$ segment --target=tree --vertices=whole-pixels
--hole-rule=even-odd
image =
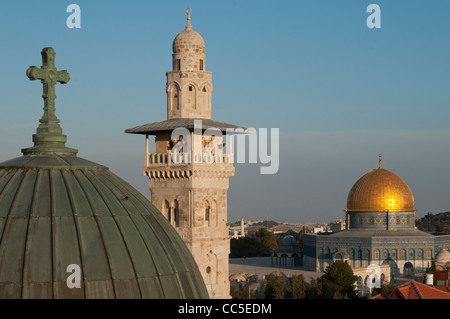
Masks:
[[[440,219],[436,224],[436,232],[446,232],[446,227],[444,222]]]
[[[434,258],[432,256],[431,258],[431,266],[426,269],[427,274],[428,273],[431,273],[436,272],[437,268],[436,270],[436,263]]]
[[[432,233],[435,229],[436,232],[450,232],[450,211],[446,212],[441,212],[434,215],[430,212],[429,212],[423,217],[416,221],[416,225],[418,229],[425,230]]]
[[[251,257],[263,257],[270,256],[270,250],[260,242],[254,238],[246,236],[242,238],[236,239],[231,239],[230,244],[230,258]]]
[[[286,283],[282,277],[278,276],[275,274],[270,274],[265,277],[266,282],[265,283],[265,298],[268,299],[284,299],[286,296],[286,292],[287,288]]]
[[[248,236],[253,238],[262,244],[270,250],[276,249],[278,248],[281,241],[281,239],[276,236],[265,228],[260,228],[255,234]]]
[[[230,294],[233,300],[234,299],[254,299],[254,294],[249,291],[250,287],[248,283],[239,283],[234,281],[230,281]]]
[[[278,248],[281,241],[281,239],[276,236],[272,233],[268,231],[264,228],[260,228],[255,234],[251,234],[245,237],[237,239],[231,239],[230,244],[230,258],[247,257],[266,257],[271,255],[271,250]]]
[[[311,278],[309,283],[307,283],[305,282],[306,289],[305,290],[305,298],[308,299],[318,299],[322,294],[322,282],[315,279],[316,278]]]
[[[380,288],[373,288],[371,296],[373,296],[372,297],[384,292],[392,290],[394,287],[395,286],[391,283],[390,282],[386,283],[382,283]]]
[[[305,277],[301,274],[297,275],[292,275],[289,279],[288,289],[287,294],[287,298],[292,299],[302,299],[306,297],[306,287],[304,278]]]
[[[357,280],[357,276],[354,275],[351,267],[346,263],[342,261],[335,261],[332,265],[327,267],[325,271],[325,275],[318,280],[322,282],[324,290],[322,294],[324,298],[342,297],[345,298],[356,298],[357,294],[356,293],[354,284]]]
[[[419,219],[420,220],[416,220],[416,226],[418,230],[423,230],[423,224],[421,220]]]

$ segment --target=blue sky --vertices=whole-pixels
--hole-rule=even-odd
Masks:
[[[186,7],[192,7],[192,26],[206,41],[206,69],[213,72],[212,118],[216,120],[247,127],[280,129],[280,169],[276,175],[259,175],[259,164],[237,164],[235,176],[231,178],[228,199],[229,220],[266,218],[291,222],[328,221],[343,217],[348,192],[356,179],[378,166],[378,154],[383,152],[383,167],[396,173],[408,183],[416,199],[417,216],[449,210],[450,174],[450,26],[448,1],[381,1],[377,0],[277,1],[81,1],[76,0],[14,1],[0,2],[1,75],[0,162],[21,155],[20,149],[29,146],[42,112],[42,86],[36,81],[30,82],[24,73],[30,65],[41,66],[41,49],[51,45],[56,51],[56,64],[59,70],[68,69],[72,80],[66,85],[57,85],[57,115],[68,138],[67,146],[79,149],[79,156],[103,164],[148,196],[147,180],[142,174],[144,159],[144,137],[123,133],[126,128],[166,119],[165,73],[171,69],[172,40],[186,25]],[[366,27],[367,5],[377,3],[381,9],[381,29],[370,29]],[[66,7],[73,2],[81,7],[81,29],[68,29]]]

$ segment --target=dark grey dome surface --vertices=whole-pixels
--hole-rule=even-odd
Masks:
[[[44,154],[36,156],[28,155],[0,164],[0,298],[208,298],[208,294],[200,272],[190,252],[176,231],[155,207],[143,195],[122,179],[110,172],[108,168],[75,156],[63,156],[55,154]],[[72,263],[81,267],[81,288],[68,288],[66,280],[72,274],[66,270]]]

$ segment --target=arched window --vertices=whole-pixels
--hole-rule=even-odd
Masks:
[[[177,227],[179,227],[179,205],[177,200],[175,200],[174,203],[174,225]]]
[[[171,86],[168,93],[169,105],[169,110],[178,110],[179,108],[179,91],[178,86],[174,84],[175,85],[171,85]]]
[[[410,249],[408,255],[410,260],[411,259],[415,259],[415,251],[412,249]]]
[[[392,259],[395,259],[393,260],[397,259],[397,249],[392,249],[391,251],[391,255]]]
[[[176,92],[173,97],[174,103],[173,101],[174,105],[175,107],[176,105],[176,109],[179,110],[179,102],[178,93]]]
[[[423,251],[424,250],[420,249],[418,251],[418,258],[421,259],[423,258]]]
[[[170,223],[171,223],[172,218],[171,213],[170,205],[168,201],[166,200],[164,203],[164,212],[166,216]]]
[[[207,206],[205,210],[205,220],[208,226],[211,226],[211,207],[209,206]]]

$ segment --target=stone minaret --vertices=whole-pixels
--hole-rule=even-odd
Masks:
[[[229,250],[229,229],[227,221],[227,191],[229,187],[229,177],[234,175],[233,156],[231,152],[231,140],[222,133],[229,133],[227,129],[235,126],[211,120],[212,73],[205,70],[205,44],[203,39],[192,27],[190,20],[191,9],[187,9],[188,21],[184,31],[179,33],[173,43],[173,69],[167,73],[167,121],[147,124],[126,130],[127,133],[146,134],[146,153],[144,175],[148,176],[152,203],[159,208],[164,215],[177,230],[193,255],[203,276],[211,298],[230,298],[228,266]],[[156,153],[150,155],[148,136],[155,135]]]

